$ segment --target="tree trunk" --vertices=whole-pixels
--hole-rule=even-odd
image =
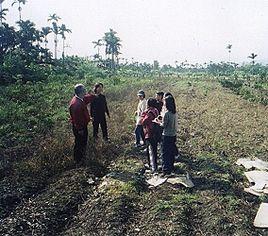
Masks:
[[[55,33],[55,40],[54,38],[55,47],[54,56],[56,60],[57,58],[57,36]]]
[[[112,53],[112,68],[114,71],[115,67],[115,62],[114,57],[114,53]]]
[[[2,12],[2,2],[0,2],[0,12]],[[2,26],[2,24],[3,18],[1,16],[0,22],[0,26]]]
[[[45,36],[45,49],[47,49],[47,42],[48,44],[47,36]]]
[[[64,66],[65,54],[65,41],[63,38],[63,49],[62,54],[63,64]]]
[[[22,11],[21,6],[19,1],[19,9],[18,7],[19,13],[19,20],[21,21],[22,20],[21,11],[21,9]]]

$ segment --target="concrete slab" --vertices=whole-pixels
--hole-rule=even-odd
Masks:
[[[256,216],[254,220],[254,226],[260,228],[268,228],[268,203],[262,203],[259,208]]]
[[[264,171],[259,171],[255,170],[253,171],[245,172],[245,174],[250,183],[254,183],[254,185],[248,188],[245,188],[244,191],[245,191],[252,194],[257,196],[261,196],[263,194],[268,194],[268,172]]]
[[[154,187],[156,187],[166,182],[167,180],[167,178],[161,178],[160,176],[156,175],[151,178],[145,181],[148,183],[148,184]]]
[[[245,175],[249,181],[249,182],[254,183],[259,185],[263,184],[267,184],[268,186],[268,172],[264,171],[260,171],[254,170],[255,171],[251,171],[245,172]]]
[[[268,162],[262,161],[264,160],[256,159],[253,160],[245,158],[241,158],[239,159],[238,159],[236,163],[237,165],[241,165],[245,167],[247,169],[255,168],[261,170],[268,170]]]
[[[181,184],[185,186],[186,187],[190,188],[194,187],[194,185],[191,179],[190,178],[189,174],[186,175],[178,176],[170,178],[168,178],[167,182],[173,184]]]
[[[244,191],[248,193],[252,194],[256,196],[261,196],[262,194],[263,193],[257,192],[254,190],[250,188],[244,188]]]

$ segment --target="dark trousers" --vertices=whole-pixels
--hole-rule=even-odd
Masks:
[[[144,133],[143,129],[143,126],[141,125],[136,125],[135,131],[136,143],[137,145],[140,144],[141,138],[144,143],[145,139]]]
[[[146,141],[147,149],[146,149],[148,161],[149,165],[154,173],[156,171],[158,170],[157,159],[157,143],[154,139],[150,138],[148,139],[146,139]]]
[[[108,135],[107,124],[105,114],[104,116],[98,117],[94,117],[93,122],[93,136],[96,140],[98,137],[99,126],[101,126],[102,133],[104,140],[108,140]]]
[[[175,155],[177,151],[176,142],[176,136],[163,136],[162,149],[162,164],[163,172],[167,173],[171,173],[174,169],[174,167]]]
[[[78,131],[73,125],[73,133],[75,137],[74,154],[74,159],[77,163],[81,161],[85,156],[87,144],[88,138],[88,131],[87,127],[84,128]]]

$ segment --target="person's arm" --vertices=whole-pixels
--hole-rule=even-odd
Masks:
[[[108,117],[110,118],[110,115],[107,104],[106,98],[104,95],[104,99],[105,111],[106,112]]]
[[[94,99],[90,105],[90,114],[92,119],[94,119],[95,114],[94,111],[95,113],[94,109],[95,105]]]
[[[92,103],[93,99],[94,101],[95,95],[88,93],[90,94],[87,94],[85,95],[83,101],[84,99],[85,104],[87,105],[91,103]]]
[[[151,123],[154,119],[154,117],[152,113],[144,113],[144,115],[143,117],[142,115],[141,124],[145,126]]]
[[[167,111],[164,115],[163,120],[162,126],[165,128],[168,126],[169,119]]]
[[[144,101],[141,105],[141,111],[144,112],[146,111],[147,107],[147,103],[145,99],[144,100]]]

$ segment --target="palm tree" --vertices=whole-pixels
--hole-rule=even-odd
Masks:
[[[19,17],[19,21],[23,20],[22,19],[22,15],[21,17],[22,8],[21,6],[22,4],[25,5],[27,1],[27,0],[14,0],[14,2],[12,4],[13,7],[15,4],[18,4]]]
[[[97,53],[97,57],[100,58],[100,47],[103,45],[102,40],[103,39],[99,39],[96,41],[91,42],[94,44],[94,48],[98,47],[97,48],[98,52]]]
[[[3,20],[6,20],[5,16],[6,16],[7,13],[5,13],[9,10],[7,9],[1,9],[0,12],[0,26],[2,26]]]
[[[228,44],[226,48],[228,50],[229,56],[229,63],[230,61],[230,57],[232,45],[230,44]]]
[[[251,53],[249,57],[248,55],[248,58],[252,59],[252,63],[254,66],[255,62],[254,60],[257,56],[257,54],[253,53]]]
[[[42,27],[42,31],[41,32],[44,37],[45,41],[44,40],[45,44],[45,48],[47,48],[47,45],[48,41],[47,37],[52,31],[53,30],[49,27]]]
[[[5,19],[6,13],[4,12],[9,10],[7,9],[3,9],[2,4],[4,1],[5,0],[0,0],[0,15],[1,13],[0,18],[1,16],[0,22],[0,26],[2,26],[2,25],[3,20],[7,20]]]
[[[62,37],[63,41],[63,46],[62,57],[64,62],[65,50],[65,43],[66,37],[65,33],[69,33],[73,32],[69,29],[65,27],[67,26],[64,24],[62,24],[59,28],[59,33]]]
[[[115,35],[118,33],[113,30],[111,28],[110,31],[104,34],[106,35],[103,38],[106,47],[105,50],[106,55],[111,55],[111,65],[112,69],[115,69],[115,56],[117,59],[118,62],[118,56],[120,53],[119,51],[121,47],[122,46],[120,42],[121,42],[120,38]]]
[[[59,27],[57,23],[58,23],[58,22],[61,18],[55,14],[53,14],[49,16],[48,21],[49,23],[51,20],[52,24],[52,31],[54,34],[54,43],[55,47],[54,54],[55,59],[57,59],[57,47],[58,41]]]

